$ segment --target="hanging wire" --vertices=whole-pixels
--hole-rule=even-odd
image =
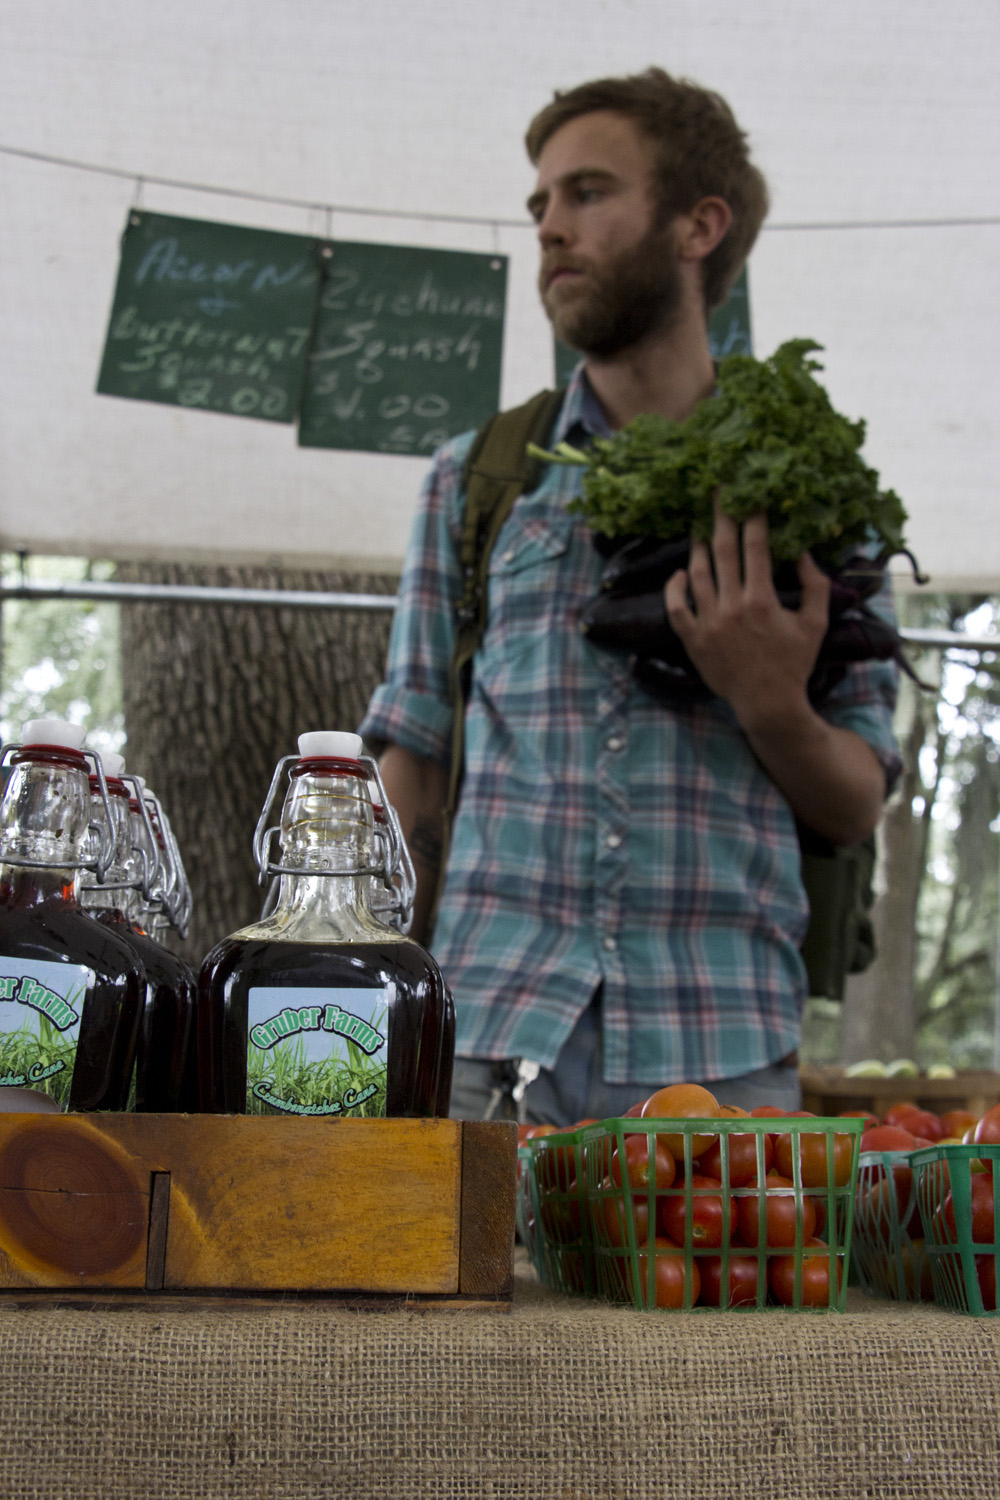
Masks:
[[[85,172],[193,192],[308,210],[317,206],[314,202],[243,189],[216,186],[149,174],[138,175],[134,170],[121,169],[27,149],[0,144],[0,154]],[[764,223],[762,232],[791,231],[806,232],[994,227],[1000,225],[1000,214],[916,218],[827,221],[778,222]],[[328,210],[355,216],[485,226],[495,230],[499,227],[534,230],[535,226],[527,216],[516,218],[446,213],[423,210],[388,209],[337,204],[327,206]]]

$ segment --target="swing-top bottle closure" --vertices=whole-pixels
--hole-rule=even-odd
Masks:
[[[315,731],[298,736],[299,754],[284,756],[277,764],[254,836],[253,849],[261,886],[274,875],[309,876],[380,876],[385,866],[378,848],[374,807],[368,784],[373,782],[384,807],[388,802],[375,759],[363,753],[361,736],[341,731]],[[388,856],[395,871],[401,860],[399,837],[391,823],[387,827]],[[278,826],[269,821],[286,775],[289,783]],[[280,859],[271,858],[274,838],[280,841]]]
[[[81,890],[90,892],[139,891],[146,902],[158,901],[167,877],[164,858],[160,855],[150,810],[147,806],[143,778],[125,772],[125,759],[115,752],[106,752],[102,758],[95,753],[98,769],[90,773],[89,782],[94,814],[90,829],[97,843],[105,832],[109,817],[112,855],[104,876],[94,881],[80,881]],[[107,794],[106,803],[102,794],[100,770],[102,770]],[[139,815],[140,827],[135,829],[132,822],[132,813]]]
[[[108,782],[99,754],[84,747],[85,729],[57,719],[38,719],[25,724],[20,741],[4,744],[0,753],[0,767],[11,767],[0,810],[0,864],[26,869],[91,870],[102,882],[114,858],[113,826]],[[90,774],[96,775],[105,817],[95,822],[91,815]]]
[[[416,889],[416,873],[394,807],[384,802],[378,785],[373,782],[369,784],[375,820],[376,845],[379,850],[379,871],[373,882],[372,895],[372,908],[375,914],[405,934],[411,930]],[[393,865],[393,849],[398,850],[398,863]]]

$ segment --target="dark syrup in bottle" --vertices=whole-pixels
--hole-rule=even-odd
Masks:
[[[186,1084],[189,1049],[194,1045],[194,1017],[198,984],[191,968],[148,935],[132,926],[119,911],[94,913],[102,924],[107,925],[125,941],[143,967],[145,983],[136,1047],[134,1108],[138,1112],[173,1112],[197,1109],[197,1101]]]
[[[81,910],[68,904],[64,895],[37,900],[33,891],[27,901],[15,882],[0,881],[0,950],[6,957],[77,964],[90,968],[94,977],[85,994],[70,1090],[51,1090],[71,1110],[124,1110],[127,1104],[137,1042],[137,1031],[141,1008],[141,972],[131,951],[118,937]]]
[[[237,1113],[247,1109],[247,1032],[248,994],[251,987],[302,988],[321,993],[355,988],[383,990],[388,1007],[388,1057],[384,1114],[391,1116],[432,1116],[439,1112],[441,1073],[438,1039],[445,1016],[446,992],[437,965],[416,943],[387,936],[386,942],[339,944],[274,942],[228,937],[213,950],[202,969],[199,986],[201,1108],[205,1112]]]
[[[26,1084],[72,1110],[123,1110],[128,1101],[142,999],[142,969],[125,941],[80,909],[76,891],[77,871],[86,855],[89,808],[89,768],[72,727],[51,720],[26,726],[24,746],[12,754],[0,812],[2,847],[0,851],[0,953],[5,961],[5,971],[23,992],[23,976],[32,976],[32,963],[64,965],[87,971],[75,1044],[69,1059],[65,1048],[53,1046],[53,1059],[45,1077],[29,1077]],[[6,1004],[1,1008],[4,1035],[19,1032],[27,1007]],[[32,729],[56,739],[54,745],[28,737]]]
[[[262,877],[281,875],[276,904],[258,922],[223,939],[204,960],[199,977],[198,1040],[201,1109],[206,1112],[274,1112],[337,1115],[434,1116],[450,1086],[452,1003],[436,962],[422,947],[374,915],[371,906],[372,877],[380,870],[373,809],[358,736],[319,731],[299,738],[300,755],[280,762],[255,839],[255,854]],[[285,764],[293,761],[279,829],[268,829],[268,819]],[[269,839],[279,833],[281,856],[274,862]]]

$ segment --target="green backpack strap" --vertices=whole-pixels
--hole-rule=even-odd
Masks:
[[[449,692],[453,715],[450,777],[442,831],[442,849],[438,895],[444,878],[448,848],[464,770],[464,717],[471,679],[472,662],[485,630],[488,606],[487,587],[489,560],[498,535],[518,496],[538,483],[543,462],[528,455],[527,445],[547,443],[562,405],[566,391],[546,389],[516,408],[496,414],[478,430],[462,471],[465,504],[459,550],[462,590],[455,612],[455,639],[449,673]]]

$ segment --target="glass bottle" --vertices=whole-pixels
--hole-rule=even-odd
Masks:
[[[199,1040],[202,1109],[207,1112],[242,1112],[345,1116],[431,1116],[438,1110],[448,995],[437,964],[421,946],[374,916],[370,903],[371,882],[378,869],[369,778],[379,774],[355,734],[320,732],[299,736],[299,754],[280,761],[253,841],[262,884],[275,874],[280,881],[273,912],[222,940],[205,958],[199,978]],[[266,825],[286,769],[289,782],[278,829]],[[281,859],[274,863],[270,851],[277,834]]]
[[[85,877],[80,880],[80,900],[86,910],[118,933],[136,955],[144,970],[144,991],[136,1054],[134,1108],[140,1112],[176,1112],[186,1107],[184,1084],[189,1048],[192,1042],[197,979],[190,967],[163,947],[144,929],[140,907],[144,898],[149,903],[164,884],[163,863],[151,818],[142,814],[140,778],[123,779],[124,762],[118,754],[103,757],[110,814],[111,863],[103,881]],[[98,775],[91,773],[92,827],[102,832],[109,827]]]
[[[160,801],[140,778],[135,778],[140,786],[140,802],[145,805],[151,832],[156,844],[158,873],[152,889],[148,894],[140,884],[136,892],[134,923],[140,931],[147,933],[164,948],[171,933],[184,940],[187,936],[192,910],[191,893],[178,846],[168,817]],[[191,1020],[179,1090],[177,1108],[182,1112],[196,1113],[200,1109],[197,1049],[197,1014],[198,982],[196,972],[185,962],[184,967],[189,986]],[[130,802],[130,815],[133,831],[133,848],[140,837],[140,826],[145,826],[139,807],[134,800]]]
[[[27,1108],[45,1108],[50,1100],[69,1110],[123,1110],[126,1106],[136,1049],[144,975],[131,949],[119,934],[86,914],[78,902],[78,873],[87,867],[102,876],[111,861],[108,839],[93,850],[88,830],[91,818],[90,767],[83,749],[84,730],[57,720],[38,720],[25,724],[21,744],[4,746],[2,761],[10,767],[0,809],[0,1087],[31,1091]]]

